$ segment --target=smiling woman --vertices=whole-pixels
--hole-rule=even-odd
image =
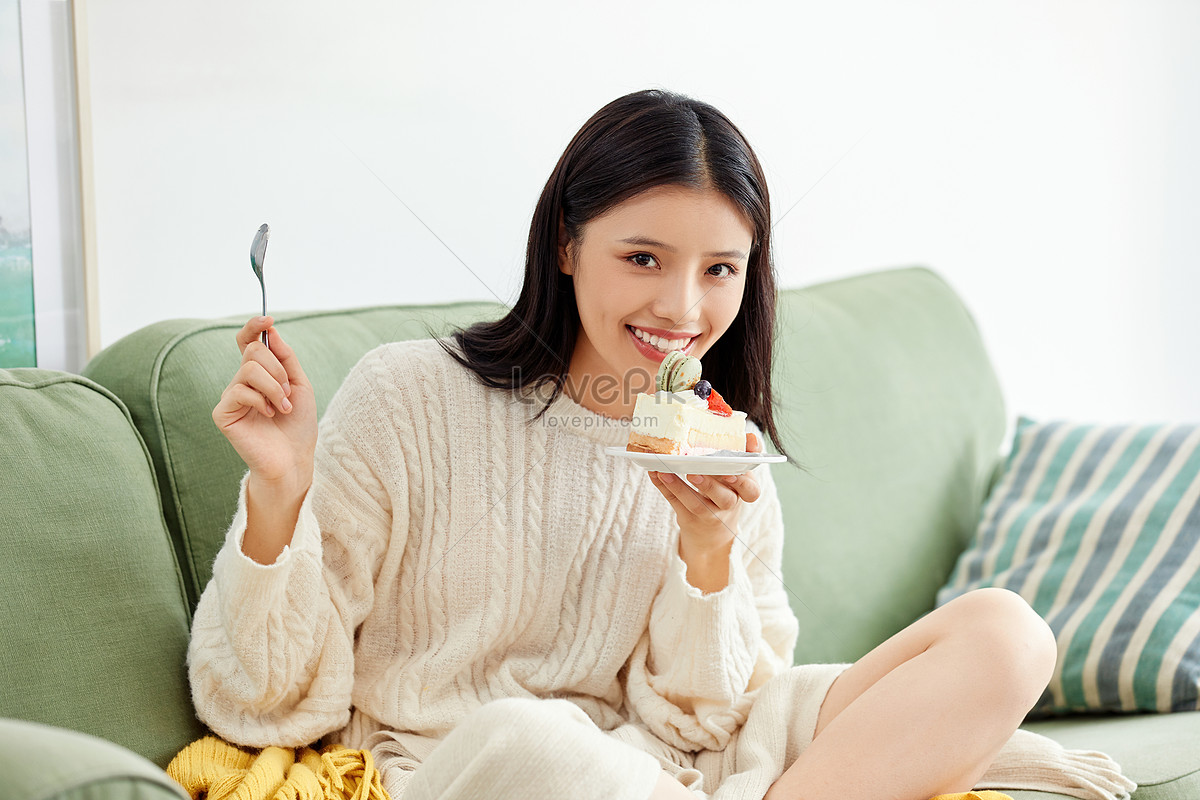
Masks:
[[[664,353],[677,348],[703,359],[705,372],[715,385],[730,387],[725,399],[758,423],[780,453],[786,453],[775,424],[771,383],[772,343],[775,332],[776,275],[771,258],[771,212],[766,180],[758,158],[735,124],[710,104],[652,89],[627,95],[604,106],[578,131],[561,156],[538,201],[530,230],[522,290],[509,315],[495,322],[479,324],[457,334],[447,352],[492,387],[521,388],[549,383],[546,408],[561,391],[590,411],[628,420],[639,392],[652,389],[654,373]]]
[[[728,475],[659,474],[609,452],[631,440],[633,397],[661,367],[666,388],[699,386],[714,414],[729,410],[729,435],[757,452],[760,429],[778,444],[770,389],[776,294],[770,251],[769,202],[759,163],[733,123],[707,104],[657,90],[621,97],[598,111],[575,136],[545,185],[531,221],[523,290],[509,313],[444,338],[384,343],[357,362],[318,423],[313,388],[295,352],[266,317],[251,318],[236,336],[243,360],[211,416],[247,465],[236,514],[195,613],[188,662],[197,716],[220,735],[247,746],[300,745],[322,736],[371,753],[393,798],[407,800],[568,796],[585,800],[660,800],[716,793],[725,800],[891,796],[911,800],[974,786],[1045,687],[1054,645],[1040,619],[1017,597],[979,590],[931,613],[854,664],[792,664],[800,628],[781,580],[784,517],[769,465]],[[1089,800],[1113,800],[1126,784],[1108,759],[1078,756],[1037,738],[1007,767],[1019,773],[1086,774]]]

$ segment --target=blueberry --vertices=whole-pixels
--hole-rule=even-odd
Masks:
[[[693,388],[694,393],[702,400],[707,400],[712,390],[711,384],[706,380],[699,380]]]

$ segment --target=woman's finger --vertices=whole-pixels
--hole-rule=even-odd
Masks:
[[[290,412],[292,406],[286,395],[283,387],[267,370],[262,364],[254,360],[249,360],[240,368],[236,377],[238,383],[245,384],[268,399],[274,406],[285,413]]]
[[[688,479],[696,488],[700,495],[717,509],[724,510],[731,510],[737,503],[739,495],[727,484],[720,479],[725,476],[687,475]]]
[[[763,452],[762,443],[756,435],[748,432],[746,435],[746,452]]]
[[[218,427],[223,428],[241,419],[252,409],[268,417],[274,416],[275,412],[265,397],[242,382],[228,386],[211,415]]]
[[[283,387],[285,397],[290,395],[290,386],[288,373],[274,352],[260,342],[256,341],[250,343],[243,352],[243,364],[253,361],[261,365],[273,379]]]
[[[747,502],[755,502],[761,495],[761,489],[751,473],[747,472],[736,475],[721,476],[720,480],[743,500]]]
[[[258,341],[262,332],[270,329],[273,324],[273,318],[269,316],[251,318],[238,332],[235,336],[240,352],[244,353],[247,347],[251,342]]]
[[[671,473],[659,473],[659,480],[667,492],[674,496],[685,509],[690,513],[697,516],[713,509],[707,507],[705,499],[690,486],[677,476]]]
[[[287,343],[275,327],[271,327],[269,331],[269,339],[270,349],[285,369],[290,382],[303,385],[309,385],[307,377],[294,351]]]

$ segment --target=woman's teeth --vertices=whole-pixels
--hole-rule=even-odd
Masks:
[[[633,326],[629,326],[630,330],[637,336],[644,341],[662,352],[669,352],[673,350],[680,350],[689,342],[691,337],[676,339],[669,339],[649,334]]]

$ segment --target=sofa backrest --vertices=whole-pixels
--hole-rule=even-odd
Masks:
[[[802,467],[781,464],[772,468],[783,500],[787,536],[783,576],[802,627],[795,658],[802,662],[853,660],[928,610],[975,523],[996,464],[1006,422],[999,387],[975,325],[955,293],[935,274],[920,267],[881,272],[781,293],[779,345],[775,378],[784,446]],[[125,400],[156,461],[167,521],[184,567],[193,604],[211,575],[211,565],[233,515],[244,465],[211,421],[210,412],[240,361],[233,335],[246,318],[177,320],[151,325],[110,346],[90,362],[84,372]],[[468,303],[443,306],[397,307],[276,315],[277,325],[302,358],[322,409],[358,358],[381,342],[444,334],[453,326],[502,314],[499,304]]]
[[[149,456],[123,405],[106,390],[78,376],[43,369],[0,370],[0,593],[5,607],[0,615],[0,715],[82,731],[120,744],[161,765],[205,731],[193,716],[184,668],[191,613],[162,512]]]
[[[975,527],[998,466],[1006,419],[1000,387],[973,319],[954,291],[936,274],[924,268],[905,268],[872,273],[781,293],[780,336],[773,386],[783,410],[785,447],[804,469],[778,465],[773,471],[783,503],[786,534],[784,576],[800,626],[796,663],[853,661],[934,607],[937,589],[942,586]]]

